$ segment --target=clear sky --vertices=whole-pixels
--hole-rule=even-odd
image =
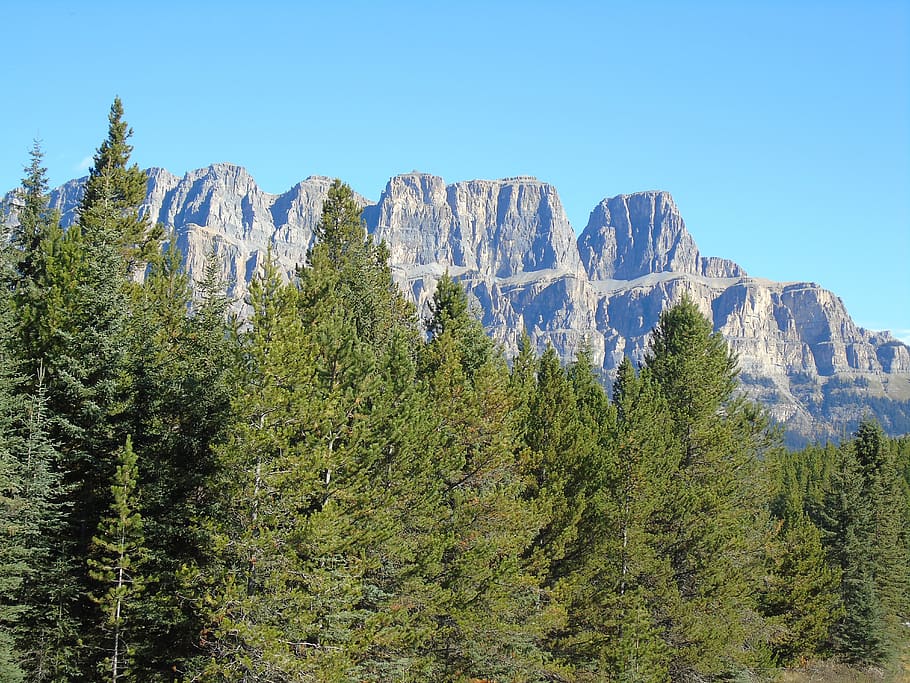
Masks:
[[[13,0],[1,4],[0,189],[18,185],[33,137],[41,137],[53,185],[83,174],[106,131],[106,115],[115,94],[121,97],[134,132],[134,160],[143,167],[160,166],[178,174],[222,160],[244,165],[266,192],[281,193],[311,174],[338,176],[366,196],[377,200],[389,176],[417,169],[454,181],[530,174],[556,185],[576,232],[582,231],[592,208],[604,197],[648,189],[670,190],[703,254],[732,258],[755,277],[816,282],[840,295],[858,324],[910,339],[910,4],[907,0],[723,2],[381,2],[297,2],[276,0],[201,2],[58,2]]]

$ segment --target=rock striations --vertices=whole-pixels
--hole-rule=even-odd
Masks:
[[[910,349],[886,333],[874,333],[855,326],[838,297],[811,283],[779,283],[748,276],[734,261],[702,256],[668,192],[650,191],[604,199],[594,210],[577,241],[555,188],[532,177],[466,181],[447,185],[440,177],[415,172],[391,178],[376,204],[361,198],[367,230],[388,245],[394,277],[418,306],[425,306],[440,276],[447,271],[462,282],[476,303],[486,329],[512,353],[524,329],[540,349],[551,343],[567,362],[586,347],[607,379],[625,354],[640,362],[660,312],[688,292],[738,353],[745,391],[763,402],[796,440],[836,436],[866,412],[875,413],[891,433],[910,431]],[[200,278],[207,255],[214,252],[221,258],[232,296],[239,302],[268,251],[288,274],[306,259],[331,179],[314,175],[279,196],[263,192],[242,167],[220,163],[177,178],[163,169],[150,169],[145,212],[171,230],[184,253],[190,274]],[[54,200],[67,221],[73,221],[82,181],[72,181],[55,191]]]

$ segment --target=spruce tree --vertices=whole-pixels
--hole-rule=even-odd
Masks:
[[[163,234],[160,226],[153,226],[147,218],[140,214],[139,207],[145,201],[147,180],[145,175],[136,164],[128,165],[133,148],[127,141],[134,133],[123,118],[124,111],[121,99],[116,96],[108,117],[109,124],[107,137],[97,149],[80,205],[80,222],[85,225],[84,221],[98,205],[102,204],[117,217],[116,228],[113,236],[127,273],[133,273],[149,258],[157,253]]]
[[[50,398],[49,362],[45,361],[64,300],[61,263],[68,262],[61,246],[63,236],[56,213],[48,207],[47,181],[40,144],[35,142],[22,184],[18,222],[7,239],[3,239],[2,298],[2,326],[0,350],[4,386],[15,409],[4,411],[7,443],[12,450],[21,503],[16,512],[17,541],[24,549],[25,570],[19,578],[16,590],[6,594],[21,616],[13,632],[19,660],[30,681],[60,680],[75,671],[75,652],[79,633],[71,613],[78,593],[71,576],[75,566],[71,534],[66,523],[69,510],[68,489],[61,481],[65,468],[51,440],[54,427]]]
[[[70,573],[65,585],[79,597],[74,601],[59,592],[57,623],[73,625],[59,630],[53,656],[58,657],[54,677],[94,675],[94,651],[89,645],[100,632],[93,604],[87,599],[91,583],[84,569],[90,541],[111,495],[105,484],[114,475],[114,456],[123,436],[118,426],[125,353],[125,325],[129,309],[129,260],[136,260],[129,244],[138,220],[138,196],[132,176],[120,172],[127,161],[130,148],[119,146],[121,118],[113,116],[109,139],[100,147],[76,224],[63,235],[53,213],[45,208],[43,169],[36,155],[27,171],[26,192],[35,208],[26,211],[26,222],[16,244],[20,250],[21,282],[17,283],[14,310],[15,348],[22,361],[23,393],[35,395],[40,377],[48,438],[56,445],[66,493],[66,528],[57,535],[52,565]]]
[[[0,675],[0,679],[16,683],[26,680],[16,648],[15,636],[20,628],[24,609],[18,599],[28,567],[29,551],[29,534],[22,522],[23,509],[28,505],[20,462],[16,455],[18,448],[14,434],[13,382],[8,346],[0,343],[0,596]],[[8,319],[9,302],[5,291],[0,290],[0,323]],[[2,258],[0,266],[7,266],[7,258]]]
[[[863,468],[865,495],[872,505],[874,520],[874,533],[873,537],[876,587],[889,623],[889,629],[895,636],[901,631],[896,622],[899,617],[910,613],[910,560],[903,539],[905,517],[903,513],[904,496],[891,445],[879,424],[865,419],[859,426],[854,436],[853,445],[858,461]]]
[[[41,289],[45,284],[44,279],[47,266],[46,242],[60,237],[59,213],[49,207],[49,187],[43,162],[44,154],[40,142],[36,140],[30,152],[31,163],[25,168],[25,174],[18,195],[20,206],[17,217],[17,224],[10,237],[11,253],[14,259],[13,270],[14,281],[8,284],[13,292],[17,307],[21,309],[27,306],[30,301],[42,295]]]
[[[874,508],[866,493],[862,466],[858,461],[853,447],[845,446],[840,449],[837,466],[831,477],[821,514],[821,522],[826,535],[826,544],[832,564],[840,570],[839,596],[842,604],[842,613],[831,632],[832,643],[836,652],[849,662],[860,664],[872,664],[882,662],[887,652],[882,606],[875,582]]]
[[[191,587],[184,580],[207,563],[210,541],[201,521],[215,501],[209,486],[217,467],[212,445],[222,439],[227,423],[230,399],[227,375],[231,352],[226,334],[226,304],[216,279],[207,282],[203,300],[194,303],[187,276],[182,271],[181,256],[172,239],[167,249],[150,262],[144,283],[133,288],[125,355],[118,428],[131,434],[135,449],[143,455],[138,477],[143,494],[140,505],[146,531],[147,558],[144,571],[152,580],[140,598],[136,619],[143,638],[134,638],[133,672],[142,681],[187,670],[189,659],[198,654],[196,639],[202,623]]]
[[[832,640],[835,651],[848,661],[863,664],[883,664],[892,653],[897,640],[904,638],[900,621],[907,609],[908,560],[905,536],[902,486],[887,439],[877,424],[863,420],[852,439],[839,448],[837,467],[829,482],[820,516],[827,547],[833,564],[841,570],[840,595],[844,611],[832,630]]]

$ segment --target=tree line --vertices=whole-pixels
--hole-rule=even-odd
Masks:
[[[250,317],[234,320],[214,254],[202,282],[190,283],[172,239],[139,212],[147,181],[130,157],[129,130],[118,98],[110,110],[108,135],[97,151],[74,226],[64,231],[50,203],[42,150],[36,142],[2,242],[0,280],[0,679],[6,681],[698,681],[772,677],[776,668],[810,658],[836,658],[860,665],[884,665],[907,640],[910,592],[910,439],[889,439],[868,420],[844,443],[787,451],[762,411],[738,394],[736,358],[690,299],[663,312],[640,368],[625,358],[608,392],[586,351],[565,367],[551,348],[537,355],[527,336],[510,364],[473,316],[466,293],[448,274],[440,279],[425,321],[392,282],[387,250],[366,234],[352,190],[336,180],[327,196],[313,249],[288,283],[268,258],[250,290]]]

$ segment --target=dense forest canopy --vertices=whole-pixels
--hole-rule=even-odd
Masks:
[[[816,657],[886,667],[907,643],[910,610],[910,439],[889,439],[869,420],[846,441],[787,452],[760,408],[738,396],[736,359],[692,301],[684,299],[661,315],[643,366],[625,360],[608,392],[584,352],[566,368],[551,349],[537,357],[527,340],[510,365],[473,317],[464,290],[447,275],[438,284],[428,320],[421,320],[391,279],[386,248],[366,235],[352,190],[336,180],[326,200],[315,246],[290,283],[267,260],[251,291],[249,320],[232,320],[215,256],[203,282],[189,282],[172,241],[139,213],[145,178],[130,160],[129,130],[119,98],[110,111],[108,136],[98,148],[76,224],[64,232],[50,207],[41,147],[32,148],[14,215],[6,218],[0,274],[0,678],[4,681],[694,681],[772,678],[777,668]]]

